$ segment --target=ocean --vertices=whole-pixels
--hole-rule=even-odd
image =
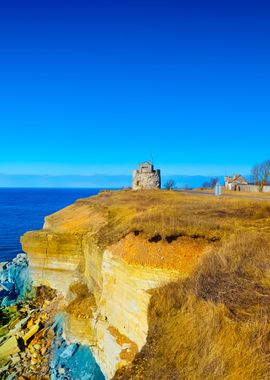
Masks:
[[[42,228],[44,221],[44,217],[57,211],[71,204],[79,198],[85,198],[96,194],[102,189],[90,188],[92,189],[81,188],[77,189],[71,188],[63,188],[59,189],[53,188],[0,188],[0,262],[6,261],[14,258],[18,253],[22,252],[20,241],[20,236],[27,231]]]

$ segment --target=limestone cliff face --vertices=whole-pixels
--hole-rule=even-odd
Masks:
[[[180,238],[170,243],[165,241],[151,242],[136,233],[129,232],[115,239],[108,239],[109,229],[103,229],[109,223],[106,217],[107,209],[102,205],[97,206],[92,199],[80,200],[46,219],[43,230],[28,232],[21,238],[23,250],[28,253],[31,275],[35,285],[44,284],[57,289],[65,295],[67,307],[65,314],[65,332],[67,339],[91,345],[93,353],[105,376],[110,380],[118,368],[132,361],[136,353],[145,344],[148,331],[147,311],[152,289],[189,274],[192,270],[199,256],[207,250],[207,244],[199,239]],[[87,291],[82,293],[71,291],[78,284],[83,284]],[[103,231],[105,241],[110,241],[106,245],[102,244]]]

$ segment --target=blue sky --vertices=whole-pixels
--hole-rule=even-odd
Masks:
[[[269,158],[270,118],[269,108],[270,100],[270,4],[266,1],[157,1],[102,1],[11,1],[1,3],[0,25],[0,174],[78,175],[109,174],[128,174],[141,160],[151,160],[167,174],[220,175],[238,172],[248,173],[253,164]]]

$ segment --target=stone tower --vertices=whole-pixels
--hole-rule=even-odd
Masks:
[[[159,169],[155,170],[152,164],[148,162],[144,162],[139,165],[139,169],[133,171],[133,175],[132,188],[133,190],[150,189],[159,189],[161,186],[161,180],[160,171]]]

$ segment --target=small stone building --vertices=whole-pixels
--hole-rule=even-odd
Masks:
[[[226,177],[224,178],[225,182],[225,188],[228,190],[238,191],[247,192],[259,192],[261,188],[257,185],[253,183],[248,183],[248,182],[244,177],[239,174],[238,174],[231,177]],[[266,183],[266,185],[262,187],[261,191],[266,193],[270,192],[270,183]]]
[[[139,165],[139,169],[133,171],[133,175],[132,188],[133,190],[150,189],[159,189],[161,186],[161,180],[160,171],[159,169],[155,170],[152,164],[148,162],[144,162]]]
[[[225,188],[228,190],[232,190],[236,191],[236,190],[240,191],[242,185],[248,185],[248,181],[241,175],[240,174],[236,174],[231,177],[226,177],[224,178],[225,182]]]

